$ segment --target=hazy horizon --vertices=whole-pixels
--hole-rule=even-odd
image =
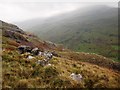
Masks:
[[[82,8],[83,8],[84,11],[84,8],[83,7],[91,6],[96,5],[104,5],[113,7],[117,7],[117,3],[113,2],[107,2],[109,3],[103,2],[100,3],[96,2],[92,3],[88,2],[90,3],[86,2],[86,3],[84,2],[80,3],[64,2],[66,3],[62,2],[58,3],[59,2],[23,2],[19,3],[17,2],[13,2],[11,3],[0,3],[0,11],[1,11],[0,13],[1,17],[0,19],[7,22],[11,23],[20,22],[32,19],[39,18],[46,18],[54,16],[65,13],[76,10]]]

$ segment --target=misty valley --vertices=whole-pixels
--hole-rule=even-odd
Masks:
[[[0,29],[2,50],[0,54],[2,58],[1,65],[2,69],[0,72],[1,77],[0,80],[2,87],[0,88],[120,88],[120,65],[119,50],[120,52],[119,45],[120,43],[118,42],[119,38],[118,29],[118,9],[119,8],[105,5],[93,5],[89,6],[80,8],[64,13],[44,18],[38,18],[40,17],[33,18],[26,20],[18,21],[10,23],[4,20],[0,20]]]

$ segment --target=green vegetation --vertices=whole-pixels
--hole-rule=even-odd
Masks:
[[[43,67],[40,65],[36,64],[36,61],[39,60],[43,59],[43,58],[39,56],[35,56],[35,58],[31,60],[29,60],[26,58],[26,54],[20,54],[17,50],[16,44],[9,43],[14,41],[12,39],[8,39],[3,37],[3,42],[4,42],[3,46],[2,61],[2,68],[3,84],[3,88],[14,88],[12,87],[19,88],[77,88],[102,87],[120,87],[119,84],[120,83],[119,80],[120,77],[118,73],[117,72],[113,72],[114,68],[116,71],[117,69],[112,67],[112,68],[110,66],[115,64],[110,60],[106,59],[105,59],[101,56],[98,57],[97,55],[84,53],[66,52],[58,52],[58,53],[60,57],[53,57],[50,62],[53,65],[51,66],[47,66]],[[76,81],[75,81],[70,77],[71,73],[79,73],[83,76],[83,80],[79,83]],[[113,69],[112,71],[106,68],[109,68]],[[91,62],[91,60],[93,61],[95,62]],[[96,59],[91,59],[94,58]],[[85,63],[88,62],[90,63]],[[88,64],[91,63],[93,64]],[[95,64],[97,65],[92,65]]]
[[[61,15],[54,17],[52,17],[42,21],[40,21],[40,23],[36,23],[31,21],[33,23],[32,26],[34,27],[30,28],[28,26],[28,30],[29,30],[37,35],[42,39],[45,40],[49,40],[56,43],[62,44],[66,47],[70,49],[75,51],[90,52],[99,54],[116,60],[118,57],[118,48],[117,50],[118,42],[118,23],[117,12],[118,12],[117,8],[110,7],[104,6],[100,6],[98,7],[94,7],[84,8],[86,9],[82,12],[81,10],[78,10]],[[39,20],[38,18],[36,22],[39,22]],[[21,23],[24,24],[24,22]],[[29,26],[31,26],[30,24]]]
[[[111,47],[115,50],[120,50],[120,46],[116,45],[112,45]]]
[[[16,32],[13,27],[18,27],[13,25],[12,24],[12,29],[10,24],[11,31],[11,32],[15,37],[11,36],[9,32],[10,30],[5,30],[2,39],[2,54],[0,54],[2,57],[2,88],[120,88],[120,63],[112,60],[101,55],[100,55],[94,53],[76,52],[63,48],[62,45],[53,45],[44,41],[40,40],[36,37],[27,33],[23,32],[22,30],[16,34]],[[33,54],[29,53],[20,54],[17,48],[18,48],[19,45],[29,45],[29,46],[34,48],[35,47],[42,49],[44,51],[53,51],[58,55],[54,55],[47,65],[40,65],[37,60],[43,60],[45,56],[36,55],[32,56],[35,58],[29,59],[28,56]],[[96,47],[91,43],[85,41],[83,41],[87,43],[84,44],[84,43],[77,45],[80,47],[76,50],[81,50],[81,48],[84,50],[88,51],[90,47],[92,47],[96,49],[96,53],[97,52],[101,50],[95,48],[100,47],[102,46],[98,44],[96,44],[97,46]],[[71,77],[72,72],[73,73],[82,75],[82,80],[78,81]],[[104,45],[103,45],[104,49],[106,49],[101,52],[104,53],[109,49],[112,50],[108,47],[104,47]],[[71,43],[71,45],[75,48],[77,44],[78,43]],[[76,40],[73,34],[71,39]],[[86,44],[87,48],[82,47]],[[91,42],[96,42],[96,40],[92,39],[93,41]],[[66,41],[69,41],[69,38],[67,38]],[[26,38],[25,39],[25,40],[21,38],[22,37]],[[87,40],[88,38],[89,37],[84,38]],[[115,45],[113,49],[116,49]],[[106,40],[107,43],[107,39],[103,39]],[[5,24],[8,25],[9,27],[9,24]],[[20,38],[15,38],[18,37]]]
[[[120,87],[119,82],[120,84],[119,78],[120,78],[119,74],[116,73],[106,68],[102,68],[96,65],[94,65],[83,62],[76,60],[77,61],[70,60],[66,58],[60,57],[53,57],[53,59],[49,62],[53,65],[51,66],[47,66],[43,67],[34,63],[38,60],[35,58],[32,60],[28,60],[23,56],[22,56],[16,51],[4,51],[2,56],[3,60],[3,82],[3,88],[13,88],[11,87],[20,88],[78,88],[76,87],[83,88],[89,88],[94,87],[94,88],[106,87],[106,88]],[[76,81],[72,80],[72,79],[70,76],[71,73],[80,73],[83,77],[82,81],[79,83]],[[64,52],[62,55],[64,55],[66,56]],[[36,57],[40,59],[42,57]]]

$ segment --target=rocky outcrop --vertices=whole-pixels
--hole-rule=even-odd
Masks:
[[[0,21],[1,25],[0,27],[2,30],[2,32],[3,36],[8,37],[12,39],[16,39],[15,40],[20,42],[21,41],[28,41],[26,37],[23,36],[26,34],[22,29],[21,29],[15,25],[3,22],[4,21]]]
[[[2,21],[0,21],[2,28],[3,31],[6,30],[14,31],[22,34],[25,34],[25,32],[17,26],[12,24],[7,23]]]

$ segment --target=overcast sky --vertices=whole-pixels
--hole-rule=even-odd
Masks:
[[[116,7],[118,3],[118,0],[97,0],[97,2],[94,0],[89,0],[91,1],[85,0],[84,1],[84,2],[81,0],[63,0],[65,1],[61,0],[43,0],[45,1],[41,0],[28,0],[30,1],[26,0],[27,1],[23,0],[7,0],[9,1],[5,0],[0,0],[0,20],[1,20],[12,23],[13,22],[18,22],[31,19],[36,18],[44,18],[56,15],[63,13],[69,12],[75,10],[79,8],[81,8],[91,5],[99,5],[97,4],[112,6]]]

